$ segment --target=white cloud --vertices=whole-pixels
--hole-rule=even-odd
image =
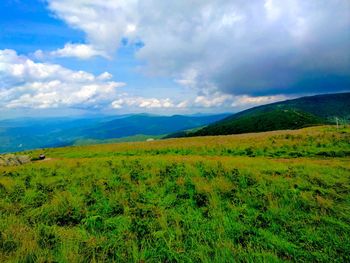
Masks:
[[[100,107],[117,109],[138,110],[171,110],[172,112],[193,109],[208,109],[213,108],[236,109],[240,109],[284,99],[287,98],[282,96],[261,96],[257,97],[243,96],[235,96],[218,92],[211,92],[203,93],[192,99],[180,100],[174,100],[170,98],[159,98],[151,97],[131,96],[126,93],[117,93],[116,88],[124,86],[126,84],[111,81],[113,76],[109,72],[104,72],[99,75],[95,75],[84,71],[74,71],[55,64],[41,63],[37,63],[25,56],[18,55],[14,50],[0,50],[0,108],[5,109],[31,108],[38,109],[61,108],[93,108]],[[196,82],[196,72],[189,72],[185,77]]]
[[[120,109],[126,106],[127,107],[141,108],[150,109],[163,108],[161,109],[170,108],[180,108],[185,106],[184,103],[175,104],[171,99],[167,98],[163,99],[153,98],[147,98],[136,96],[129,96],[125,94],[118,99],[112,102],[111,106],[115,109]]]
[[[281,95],[273,96],[258,96],[254,97],[245,95],[240,95],[236,96],[228,94],[223,94],[217,91],[216,93],[197,96],[194,100],[192,104],[197,107],[210,108],[231,108],[237,110],[245,109],[251,107],[285,100],[291,98],[286,96]]]
[[[268,19],[273,20],[277,20],[280,16],[282,12],[278,5],[278,2],[275,0],[266,0],[264,5]]]
[[[41,50],[37,50],[34,54],[35,57],[39,59],[43,59],[47,57],[73,57],[84,60],[89,59],[96,56],[102,56],[100,57],[110,58],[106,53],[105,51],[95,49],[95,47],[91,45],[81,44],[77,44],[67,43],[64,47],[64,48],[49,52],[45,52]]]
[[[174,113],[175,111],[192,110],[194,109],[199,110],[215,109],[232,110],[236,110],[236,111],[264,104],[285,100],[292,97],[280,96],[263,96],[253,97],[245,95],[241,96],[235,96],[218,92],[211,94],[203,94],[194,98],[181,101],[175,101],[169,98],[148,98],[137,96],[131,96],[126,93],[120,94],[117,96],[120,97],[111,103],[111,107],[115,109],[126,109],[124,108],[153,110],[155,109],[164,110],[169,109]]]
[[[245,95],[241,96],[238,96],[234,97],[234,100],[232,104],[232,107],[240,107],[247,108],[255,106],[267,104],[272,103],[279,101],[283,101],[289,99],[293,98],[292,97],[284,96],[285,95],[267,96],[261,96],[253,97]]]
[[[196,97],[194,103],[196,104],[195,105],[207,108],[216,107],[220,107],[225,105],[223,104],[231,104],[233,97],[232,95],[222,94],[213,94],[209,96],[202,96],[204,95],[198,96]]]
[[[116,92],[116,88],[124,86],[126,84],[115,82],[110,80],[112,76],[107,71],[98,76],[92,74],[84,71],[75,71],[68,69],[56,64],[41,63],[37,63],[25,56],[20,56],[13,50],[0,50],[0,108],[49,108],[72,107],[86,108],[100,106],[104,104],[108,104],[117,96]]]
[[[239,0],[232,1],[222,0],[205,1],[201,0],[190,1],[186,0],[171,1],[141,0],[120,1],[110,0],[86,0],[82,1],[60,0],[47,0],[50,8],[57,16],[73,27],[85,31],[89,43],[97,50],[101,50],[111,55],[119,46],[123,37],[127,37],[132,41],[140,40],[146,45],[138,51],[136,57],[146,62],[145,72],[155,75],[165,75],[177,80],[180,84],[201,90],[209,88],[218,90],[224,93],[236,95],[257,95],[330,91],[350,83],[350,54],[348,50],[350,36],[346,33],[350,25],[349,13],[350,5],[349,0],[312,0],[308,1],[298,0],[253,0],[249,1]]]
[[[112,74],[109,73],[109,72],[105,72],[101,74],[97,77],[99,80],[109,80],[113,77]]]
[[[136,31],[137,25],[137,14],[134,12],[138,2],[137,0],[119,1],[109,0],[97,1],[91,0],[83,1],[53,0],[55,1],[48,0],[49,8],[54,11],[58,18],[63,20],[74,28],[81,29],[86,33],[90,43],[92,43],[97,50],[104,50],[110,54],[114,52],[119,45],[122,37],[131,35]]]

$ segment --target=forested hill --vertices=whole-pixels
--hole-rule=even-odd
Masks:
[[[265,112],[259,112],[253,115],[241,116],[241,117],[223,122],[219,122],[208,126],[193,133],[194,136],[235,134],[254,132],[258,132],[278,130],[297,129],[305,127],[319,125],[325,123],[324,119],[305,112],[292,109],[276,109]]]
[[[310,113],[323,118],[333,118],[331,117],[345,118],[349,120],[350,116],[350,92],[345,93],[327,94],[321,95],[311,96],[288,100],[260,106],[249,109],[232,115],[228,117],[223,121],[249,114],[254,114],[260,112],[265,112],[276,109],[296,109]]]
[[[336,117],[341,124],[350,122],[350,93],[340,93],[338,94],[332,94],[304,97],[296,99],[283,101],[256,107],[234,114],[218,122],[211,124],[204,128],[194,132],[184,132],[178,137],[187,136],[198,136],[213,135],[234,134],[252,132],[257,132],[290,129],[294,129],[321,124],[335,123]]]

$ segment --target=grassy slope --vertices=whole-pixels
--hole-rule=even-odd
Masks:
[[[99,139],[81,139],[74,142],[75,147],[76,146],[89,145],[104,144],[108,144],[126,142],[139,142],[146,141],[149,139],[160,139],[164,137],[166,135],[147,135],[140,134],[132,136],[131,136],[113,139],[97,140]]]
[[[229,262],[234,260],[256,262],[278,262],[287,260],[314,262],[349,262],[350,236],[350,128],[337,130],[333,127],[315,127],[301,130],[227,136],[174,139],[162,141],[48,149],[46,154],[51,160],[15,167],[0,168],[0,261],[50,261],[67,262],[110,261],[157,262],[161,261],[186,262]],[[37,151],[29,154],[37,155]]]

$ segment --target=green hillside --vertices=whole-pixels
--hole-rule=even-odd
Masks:
[[[230,119],[216,123],[192,133],[193,136],[214,135],[221,134],[221,135],[230,134],[236,134],[252,132],[258,132],[278,130],[295,129],[316,125],[324,124],[326,121],[321,118],[308,113],[292,109],[277,109],[265,112],[259,112],[255,114],[244,115],[238,118]]]
[[[335,117],[342,119],[350,120],[350,92],[346,93],[329,94],[312,96],[311,96],[288,100],[260,106],[249,109],[238,113],[233,115],[226,118],[227,120],[261,112],[265,112],[270,111],[276,109],[295,109],[309,113],[317,116],[323,118],[332,120]]]
[[[173,139],[138,143],[125,143],[57,148],[20,153],[34,157],[45,152],[46,160],[21,165],[0,167],[0,262],[349,262],[350,226],[350,127],[323,126],[291,131],[278,131],[265,133]]]
[[[274,103],[252,108],[232,115],[218,122],[211,124],[196,132],[186,132],[185,136],[223,135],[224,134],[235,134],[249,132],[256,132],[299,128],[321,124],[326,124],[338,122],[343,124],[350,122],[350,93],[342,93],[340,94],[331,94],[306,97]],[[182,138],[185,134],[180,134]]]

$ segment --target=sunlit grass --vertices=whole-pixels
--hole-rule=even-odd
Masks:
[[[44,154],[51,160],[14,167],[0,167],[0,262],[22,262],[228,262],[238,261],[251,262],[280,262],[284,261],[319,262],[348,262],[350,247],[350,132],[349,128],[317,127],[302,130],[231,136],[179,139],[150,142],[47,149]],[[32,151],[33,157],[41,151]]]

